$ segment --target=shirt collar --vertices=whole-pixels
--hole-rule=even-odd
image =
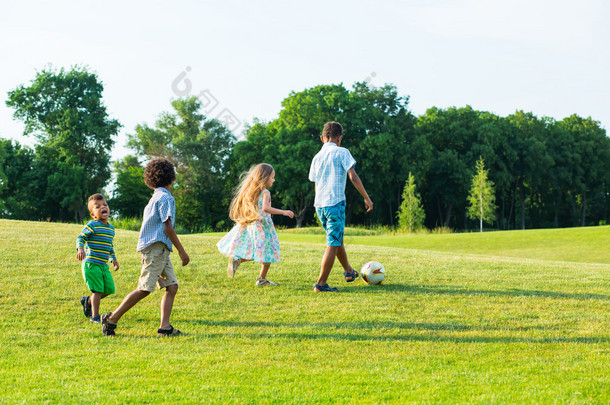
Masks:
[[[323,147],[329,146],[333,145],[331,146],[337,146],[336,143],[332,142],[327,142],[325,143],[324,143]]]
[[[155,189],[155,193],[158,192],[164,193],[171,194],[170,191],[163,187],[159,187]]]

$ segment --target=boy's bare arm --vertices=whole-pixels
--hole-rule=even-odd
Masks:
[[[163,228],[165,233],[176,248],[177,249],[182,262],[182,265],[185,266],[190,262],[190,258],[184,249],[172,225],[171,218],[168,218],[163,224]]]
[[[358,175],[353,167],[348,171],[348,175],[350,180],[358,191],[362,196],[364,198],[365,202],[366,211],[369,212],[373,209],[373,203],[365,189]]]

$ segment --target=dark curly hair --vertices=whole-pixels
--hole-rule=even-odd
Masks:
[[[171,162],[163,158],[155,158],[148,163],[144,171],[144,175],[143,175],[145,184],[150,188],[155,189],[155,188],[168,186],[172,184],[176,178],[174,166]]]

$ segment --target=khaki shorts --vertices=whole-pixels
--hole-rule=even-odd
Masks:
[[[142,266],[138,289],[144,291],[153,292],[156,286],[161,289],[171,285],[178,284],[170,258],[170,251],[164,243],[160,242],[156,242],[141,251],[141,258]]]

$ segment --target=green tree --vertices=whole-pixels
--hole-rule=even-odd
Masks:
[[[606,180],[610,171],[610,138],[607,137],[605,129],[601,127],[599,122],[594,120],[590,117],[585,119],[575,114],[563,119],[558,123],[559,127],[568,133],[572,143],[565,146],[570,148],[573,154],[572,175],[573,187],[572,192],[573,196],[572,203],[580,206],[578,210],[574,209],[576,218],[575,225],[586,226],[587,208],[592,196],[598,194],[604,198],[603,193],[607,193]]]
[[[421,199],[419,194],[416,190],[415,179],[411,172],[409,172],[409,176],[404,188],[402,196],[402,202],[398,214],[398,221],[401,229],[407,229],[409,233],[422,228],[425,218],[425,213],[421,203]]]
[[[471,174],[470,168],[476,161],[475,151],[482,153],[483,145],[479,141],[480,113],[469,106],[461,108],[452,107],[445,110],[434,107],[427,110],[425,114],[419,117],[416,127],[418,136],[424,138],[432,151],[423,163],[425,167],[420,189],[422,193],[424,206],[437,208],[430,211],[428,222],[431,226],[459,227],[463,219],[463,203],[467,198]]]
[[[372,214],[365,213],[361,198],[356,189],[348,185],[346,189],[347,208],[346,217],[348,221],[358,222],[393,223],[400,200],[403,185],[409,170],[424,152],[423,148],[414,149],[409,147],[414,141],[414,127],[415,117],[407,110],[408,98],[398,96],[396,87],[389,85],[378,88],[372,88],[363,83],[356,83],[351,91],[340,85],[321,85],[297,93],[293,92],[283,102],[279,118],[267,123],[257,123],[246,130],[247,140],[237,144],[233,152],[231,163],[232,178],[237,178],[238,173],[255,163],[266,162],[275,166],[277,181],[273,192],[274,204],[287,206],[295,212],[298,227],[307,219],[312,218],[314,187],[307,179],[311,160],[321,147],[320,136],[324,123],[335,120],[343,124],[345,135],[341,145],[349,149],[357,162],[357,171],[371,197],[378,202]]]
[[[468,198],[469,203],[468,212],[468,217],[472,219],[479,219],[481,233],[483,230],[483,222],[491,222],[495,220],[495,215],[494,213],[496,209],[494,184],[488,177],[488,172],[484,166],[484,161],[481,157],[476,164],[476,173],[472,180],[472,184]]]
[[[526,229],[526,208],[531,207],[541,199],[542,189],[546,187],[548,170],[553,164],[553,160],[548,150],[546,143],[548,128],[551,123],[548,119],[541,119],[530,112],[518,111],[506,117],[515,129],[509,142],[516,156],[512,171],[514,180],[513,198],[517,198],[520,210],[519,228]]]
[[[219,121],[207,118],[201,113],[201,102],[195,97],[171,101],[174,112],[163,112],[152,129],[147,124],[137,125],[134,134],[129,135],[128,146],[135,150],[139,155],[151,158],[160,156],[169,159],[176,166],[177,176],[173,191],[176,199],[178,220],[188,231],[196,231],[211,226],[215,226],[226,219],[228,207],[227,199],[224,193],[229,157],[235,141],[234,135]]]
[[[3,152],[3,157],[0,163],[1,170],[4,174],[3,186],[0,190],[0,200],[3,206],[1,216],[5,218],[29,220],[48,219],[48,211],[44,199],[48,173],[40,164],[35,153],[31,148],[23,147],[17,142],[9,140],[0,140],[0,148]]]
[[[111,198],[108,203],[112,211],[117,213],[123,217],[141,217],[144,209],[153,191],[145,185],[143,178],[144,169],[140,164],[137,156],[128,155],[121,160],[114,163],[114,171],[116,175],[115,187]]]
[[[49,212],[52,218],[61,220],[71,217],[78,222],[82,221],[86,214],[86,200],[89,194],[102,191],[110,177],[110,151],[115,142],[114,138],[117,134],[121,126],[117,120],[110,119],[102,102],[103,87],[96,74],[88,72],[85,67],[74,67],[68,71],[62,68],[58,71],[50,67],[36,74],[29,86],[20,85],[8,93],[7,105],[15,110],[14,117],[23,121],[25,125],[24,135],[34,135],[38,141],[36,148],[37,154],[47,170],[49,187],[44,194],[49,207],[59,207]],[[62,175],[75,180],[67,182],[57,177]]]

